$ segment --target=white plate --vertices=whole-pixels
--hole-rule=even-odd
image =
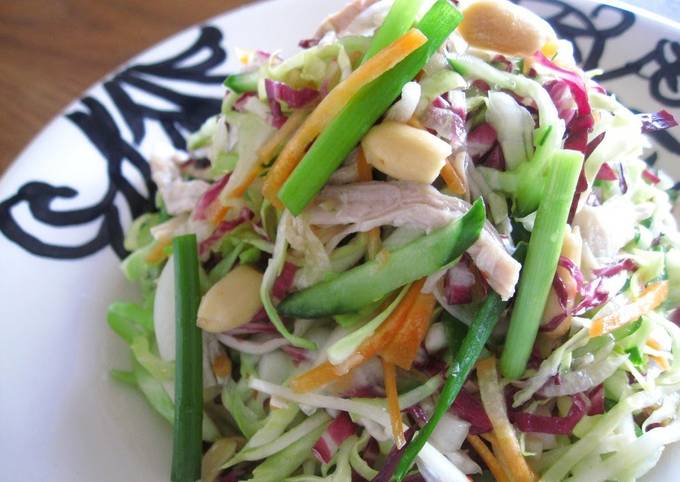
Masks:
[[[138,394],[109,380],[108,369],[128,365],[127,350],[103,321],[108,303],[135,297],[134,289],[125,282],[118,268],[122,249],[122,233],[132,217],[148,204],[148,169],[143,158],[154,145],[168,143],[168,133],[178,137],[218,109],[224,75],[237,67],[233,46],[293,52],[298,40],[312,35],[321,18],[342,5],[345,0],[280,0],[260,3],[214,18],[201,27],[191,28],[150,49],[98,84],[51,122],[12,165],[0,182],[0,341],[0,479],[10,481],[107,481],[148,482],[168,480],[171,439],[169,426],[149,408]],[[599,67],[609,71],[605,85],[630,106],[645,112],[680,106],[678,43],[680,28],[671,22],[587,1],[521,1],[552,20],[560,37],[576,38],[579,55],[588,69]],[[659,163],[680,180],[680,165],[676,162],[680,149],[677,129],[657,135]],[[677,480],[679,449],[673,449],[676,460],[667,452],[648,480],[664,481]]]

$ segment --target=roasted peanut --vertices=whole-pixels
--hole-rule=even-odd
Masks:
[[[202,298],[198,312],[198,326],[206,331],[216,333],[227,331],[249,322],[261,307],[259,292],[262,281],[263,275],[254,269],[246,265],[240,265],[230,272],[210,289]]]
[[[528,9],[514,4],[506,0],[478,0],[468,6],[464,11],[464,17],[458,29],[463,38],[473,47],[491,50],[510,55],[530,56],[540,49],[547,43],[554,40],[556,36],[549,24]]]
[[[377,169],[386,174],[398,180],[432,183],[437,177],[447,158],[452,152],[451,146],[444,141],[424,130],[397,122],[387,121],[372,128],[362,141],[362,146],[367,161]]]

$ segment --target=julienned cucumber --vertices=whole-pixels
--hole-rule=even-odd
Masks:
[[[317,284],[294,294],[283,300],[278,307],[279,312],[286,316],[305,318],[314,318],[354,312],[367,305],[380,299],[392,291],[406,284],[434,273],[459,256],[478,239],[486,219],[484,205],[479,199],[462,218],[429,234],[415,240],[401,248],[372,260],[343,273],[331,280]]]
[[[230,75],[225,79],[224,84],[229,89],[238,94],[248,92],[253,92],[257,91],[257,84],[260,77],[260,71],[256,70],[254,71]]]

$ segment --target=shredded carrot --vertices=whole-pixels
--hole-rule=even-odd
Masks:
[[[343,81],[330,91],[305,121],[286,145],[267,175],[263,188],[263,195],[275,205],[280,205],[277,195],[286,180],[301,160],[308,147],[314,140],[345,106],[356,93],[365,85],[371,82],[400,62],[411,53],[426,42],[427,38],[417,29],[413,29],[382,50],[352,73]]]
[[[668,294],[668,281],[660,281],[649,286],[643,290],[638,299],[631,303],[622,307],[621,309],[614,313],[594,320],[590,328],[589,333],[590,337],[594,337],[609,333],[617,328],[634,321],[659,306],[666,298]]]
[[[209,209],[216,212],[209,214],[209,218],[212,224],[216,226],[222,222],[226,217],[230,210],[229,206],[220,205],[218,209]]]
[[[498,449],[499,456],[503,461],[512,479],[516,482],[532,482],[538,479],[523,457],[514,429],[508,418],[504,393],[498,379],[495,357],[491,356],[477,362],[477,376],[483,405],[493,427]]]
[[[156,241],[145,258],[146,262],[153,264],[157,264],[163,261],[167,256],[165,249],[171,244],[171,239],[162,239]]]
[[[436,301],[435,297],[431,294],[427,293],[419,293],[417,298],[407,316],[407,320],[384,350],[381,351],[381,356],[386,360],[404,369],[410,369],[417,355],[418,350],[427,333],[429,327]]]
[[[466,192],[465,187],[454,167],[447,161],[442,168],[440,172],[441,177],[443,178],[447,186],[453,193],[458,195],[462,195]]]
[[[372,168],[368,163],[362,148],[360,147],[358,151],[357,164],[358,177],[360,181],[367,182],[372,180]],[[380,228],[376,227],[368,231],[367,236],[368,236],[367,249],[369,259],[373,259],[381,249]]]
[[[232,365],[231,360],[228,356],[221,354],[215,358],[212,362],[212,367],[214,372],[218,377],[225,378],[230,376],[232,369]]]
[[[339,365],[334,365],[327,361],[297,376],[291,380],[290,385],[296,392],[307,392],[315,390],[335,381],[355,368],[362,365],[377,355],[394,337],[404,322],[408,313],[415,302],[424,283],[424,278],[414,283],[396,308],[372,336],[363,342],[353,355]]]
[[[359,180],[363,182],[367,182],[372,180],[372,168],[368,163],[365,156],[363,149],[361,146],[358,150],[357,159],[357,171]]]
[[[670,366],[667,359],[663,357],[655,355],[650,356],[662,370],[667,370],[671,367]]]
[[[384,380],[388,409],[390,417],[393,437],[397,449],[401,448],[406,444],[400,410],[396,380],[396,372],[395,365],[384,360],[382,361],[384,376]]]
[[[510,482],[503,469],[502,465],[492,452],[480,438],[478,435],[468,435],[467,440],[481,458],[488,468],[497,482]]]
[[[223,202],[228,198],[235,199],[240,198],[252,184],[262,173],[267,164],[276,156],[283,146],[301,125],[309,113],[309,109],[300,109],[295,111],[267,142],[260,147],[257,152],[257,160],[254,166],[243,181],[235,187],[225,186],[220,195],[219,199]],[[228,211],[228,207],[221,215],[214,218],[218,223],[222,220]]]
[[[646,345],[655,350],[662,350],[662,347],[659,342],[653,339],[649,339],[646,341]]]
[[[651,357],[662,370],[669,370],[670,366],[667,359],[665,357],[656,355],[650,355]],[[649,339],[645,342],[647,346],[654,350],[661,351],[663,348],[659,342],[653,339]]]

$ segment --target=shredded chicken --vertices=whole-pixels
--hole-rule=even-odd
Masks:
[[[470,204],[460,199],[442,194],[430,185],[410,182],[365,182],[342,186],[327,186],[317,197],[314,203],[307,208],[304,214],[310,224],[321,226],[344,224],[346,228],[328,241],[326,249],[331,250],[345,237],[351,233],[368,231],[375,227],[389,225],[397,227],[408,226],[429,232],[462,217],[470,209]],[[498,234],[488,221],[479,239],[468,251],[482,274],[493,289],[504,299],[509,299],[514,293],[521,266],[505,249]]]
[[[340,10],[326,18],[321,24],[316,33],[317,37],[321,38],[328,32],[333,31],[340,34],[346,30],[370,7],[377,3],[390,3],[383,0],[353,0]],[[382,21],[382,17],[375,22],[371,22],[374,30]]]
[[[579,226],[584,242],[589,248],[593,255],[598,258],[612,258],[630,241],[635,237],[635,225],[650,216],[654,210],[654,203],[645,203],[638,205],[633,205],[629,199],[623,196],[619,196],[609,200],[600,206],[584,205],[575,215],[573,225]]]
[[[152,179],[157,186],[165,205],[166,211],[172,215],[177,215],[182,213],[191,211],[195,206],[200,198],[211,185],[203,180],[186,180],[182,179],[179,167],[172,157],[164,156],[151,156],[150,163]]]

